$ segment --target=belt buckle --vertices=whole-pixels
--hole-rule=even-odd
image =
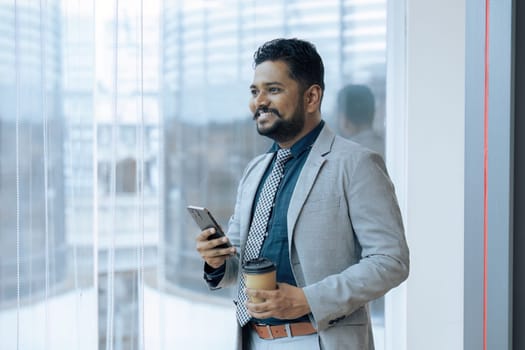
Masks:
[[[291,329],[291,323],[285,323],[284,326],[288,339],[289,338],[293,337],[293,335]]]
[[[267,324],[265,325],[269,335],[269,339],[272,340],[274,339],[273,334],[271,328],[271,326]]]

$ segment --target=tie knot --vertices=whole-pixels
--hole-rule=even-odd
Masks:
[[[290,159],[292,155],[290,149],[279,149],[277,153],[277,157],[276,162],[280,164],[284,164],[286,161]]]

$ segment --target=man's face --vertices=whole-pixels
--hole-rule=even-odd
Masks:
[[[289,141],[295,138],[303,129],[305,119],[303,101],[303,93],[298,83],[290,77],[287,64],[282,61],[265,61],[257,66],[255,70],[253,82],[250,87],[251,97],[249,105],[250,109],[254,116],[259,134],[269,137],[279,143]]]

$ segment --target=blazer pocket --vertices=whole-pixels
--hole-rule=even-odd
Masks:
[[[305,203],[303,207],[303,213],[309,213],[314,212],[318,213],[335,209],[339,209],[341,202],[341,196],[331,196],[327,195],[322,198],[316,198],[308,199]]]

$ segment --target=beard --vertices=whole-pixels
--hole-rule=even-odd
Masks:
[[[285,120],[277,110],[273,109],[265,109],[257,110],[254,116],[255,120],[260,112],[270,112],[276,116],[273,124],[266,128],[261,128],[257,123],[257,130],[259,134],[273,139],[275,142],[280,143],[289,141],[293,139],[303,130],[305,122],[304,108],[299,104],[289,120]]]

